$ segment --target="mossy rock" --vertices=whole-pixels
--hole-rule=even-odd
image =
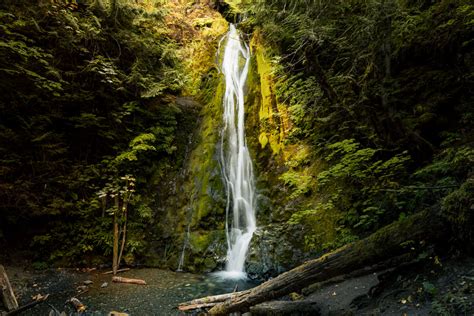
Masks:
[[[209,232],[204,231],[200,231],[198,232],[191,232],[189,238],[189,242],[191,250],[194,253],[201,253],[203,252],[208,248],[212,241],[212,234]]]
[[[216,260],[210,257],[208,257],[204,260],[204,264],[205,268],[209,270],[210,271],[214,270],[217,266],[217,264]]]
[[[208,231],[203,230],[192,232],[191,230],[189,237],[189,244],[191,249],[193,253],[202,253],[206,251],[210,251],[212,247],[218,246],[219,243],[225,243],[225,233],[224,229],[220,230],[216,230]]]

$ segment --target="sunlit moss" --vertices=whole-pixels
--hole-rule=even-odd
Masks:
[[[261,103],[258,114],[260,122],[259,126],[261,131],[259,139],[260,143],[263,149],[268,144],[274,154],[279,154],[284,147],[283,141],[290,126],[290,120],[285,106],[278,103],[274,92],[275,88],[275,84],[272,72],[272,67],[268,55],[267,50],[263,44],[261,35],[257,29],[251,41],[251,46],[257,65],[257,70],[259,78]]]
[[[228,22],[217,12],[213,10],[207,5],[195,6],[193,2],[179,1],[180,2],[168,1],[164,4],[168,11],[168,13],[165,18],[168,28],[168,33],[179,45],[178,55],[183,62],[187,75],[187,83],[184,93],[186,95],[196,95],[200,93],[199,88],[202,80],[210,70],[216,67],[216,53],[220,38],[228,31]]]
[[[204,106],[201,114],[202,118],[201,126],[199,133],[197,146],[193,151],[191,155],[189,167],[191,178],[189,184],[193,197],[192,203],[193,213],[192,226],[199,226],[200,221],[207,216],[209,216],[211,211],[217,210],[216,203],[209,195],[209,190],[222,190],[222,184],[218,174],[219,168],[216,153],[216,146],[219,141],[220,120],[222,113],[221,103],[224,91],[224,85],[222,81],[216,88],[214,97],[209,103]]]

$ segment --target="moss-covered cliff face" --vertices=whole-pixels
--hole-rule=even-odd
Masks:
[[[278,97],[278,79],[275,74],[280,66],[271,47],[266,44],[260,31],[256,29],[251,35],[249,41],[252,57],[246,88],[246,119],[247,139],[251,152],[257,177],[258,203],[257,213],[259,229],[255,234],[249,254],[248,271],[257,276],[271,276],[291,267],[335,242],[337,235],[336,229],[340,214],[335,210],[317,210],[316,215],[304,227],[312,232],[310,239],[302,225],[290,220],[295,213],[316,209],[320,200],[315,190],[317,176],[324,166],[323,162],[315,156],[310,146],[303,140],[294,137],[294,111],[299,110],[290,107]],[[190,125],[189,131],[194,130],[187,139],[183,137],[179,142],[186,142],[181,172],[170,175],[170,182],[161,187],[162,193],[158,203],[162,211],[158,213],[156,233],[158,241],[148,263],[177,268],[182,255],[184,269],[191,271],[211,271],[224,266],[226,252],[225,233],[225,206],[226,200],[218,157],[222,116],[222,101],[225,84],[218,70],[217,44],[226,29],[218,16],[200,17],[199,21],[208,20],[203,33],[190,35],[187,41],[193,48],[183,48],[183,56],[190,58],[187,63],[193,86],[188,90],[200,104],[188,100],[199,113],[186,111]],[[215,34],[207,40],[213,44],[203,46],[201,34]]]
[[[369,64],[359,80],[368,86],[361,90],[354,87],[339,86],[338,80],[347,80],[330,73],[326,74],[323,69],[330,66],[327,59],[315,60],[309,51],[301,57],[313,68],[313,72],[306,73],[305,65],[281,60],[284,43],[270,44],[268,38],[273,33],[267,28],[266,33],[257,27],[253,27],[249,42],[252,52],[252,61],[247,86],[246,114],[247,138],[253,156],[258,186],[258,230],[254,237],[248,262],[249,271],[263,275],[270,275],[293,266],[308,257],[314,256],[359,238],[396,219],[436,201],[430,193],[419,195],[410,192],[410,184],[419,184],[431,167],[421,160],[417,147],[411,147],[411,139],[397,145],[384,143],[386,135],[379,127],[393,111],[387,108],[383,95],[389,90],[377,86],[377,75],[369,76],[373,70]],[[219,140],[212,132],[219,128],[219,93],[213,93],[216,97],[204,113],[202,131],[209,131],[198,146],[197,159],[191,160],[193,165],[200,165],[198,180],[192,190],[195,202],[191,203],[190,227],[195,229],[200,247],[205,239],[213,250],[218,243],[220,251],[224,248],[218,237],[204,238],[206,231],[220,231],[223,218],[223,197],[214,145]],[[381,103],[380,120],[369,113],[355,112],[350,108],[368,100],[374,104]],[[417,69],[410,75],[415,77],[431,75]],[[408,176],[409,169],[418,170],[412,178]],[[294,70],[297,64],[305,70]],[[333,51],[335,47],[327,46],[327,51]],[[207,254],[204,250],[193,255]],[[361,95],[353,100],[351,94]],[[212,252],[215,257],[219,257],[219,252]],[[381,57],[388,57],[382,50]],[[216,92],[220,89],[215,81]],[[397,89],[395,83],[390,89]],[[406,118],[410,125],[412,118]]]
[[[207,52],[200,52],[201,62],[194,60],[189,63],[195,85],[191,92],[198,102],[185,98],[180,98],[177,103],[182,106],[189,137],[181,137],[179,141],[185,143],[180,154],[183,158],[181,171],[169,174],[170,180],[161,186],[158,201],[157,226],[155,232],[157,236],[156,248],[151,253],[149,264],[165,265],[176,269],[183,254],[183,269],[194,271],[210,271],[224,265],[226,252],[225,231],[225,209],[226,199],[219,161],[220,134],[222,118],[222,102],[225,85],[223,78],[218,71],[216,54],[217,40],[206,48]],[[287,142],[292,123],[286,107],[276,101],[275,84],[270,56],[262,42],[261,35],[257,31],[251,39],[252,59],[247,85],[246,112],[247,140],[251,149],[257,176],[258,190],[258,221],[259,229],[255,236],[250,255],[249,266],[250,271],[258,274],[272,275],[295,264],[305,257],[301,229],[286,224],[296,207],[299,211],[302,201],[306,206],[312,198],[310,188],[317,164],[309,162],[309,153],[306,144]],[[322,238],[325,242],[331,234],[323,233]],[[208,67],[195,67],[206,63]]]
[[[254,70],[250,90],[255,96],[249,103],[249,118],[251,141],[259,175],[260,199],[259,220],[264,231],[275,231],[281,240],[292,240],[295,250],[292,258],[287,260],[289,254],[275,254],[273,262],[287,262],[292,265],[306,255],[316,255],[365,236],[391,222],[427,208],[440,209],[464,239],[472,240],[469,225],[473,220],[465,215],[470,206],[463,197],[472,183],[472,162],[472,93],[468,87],[472,84],[472,35],[473,5],[467,2],[446,0],[434,3],[420,2],[411,3],[391,1],[381,2],[354,1],[346,5],[335,3],[306,3],[288,10],[286,2],[264,1],[249,7],[255,15],[248,24],[254,31],[251,43],[254,56]],[[262,247],[273,239],[261,243],[257,235],[255,247]],[[456,207],[452,196],[459,196],[461,202]],[[456,215],[451,217],[451,205]],[[250,260],[259,260],[257,254]]]
[[[277,101],[277,80],[274,75],[277,64],[271,60],[271,48],[266,47],[258,29],[252,36],[249,44],[252,52],[251,67],[247,83],[246,110],[247,139],[253,158],[257,178],[258,200],[257,218],[259,228],[254,237],[248,260],[248,272],[261,276],[270,276],[292,267],[314,253],[315,248],[309,249],[302,226],[289,224],[292,214],[316,207],[318,196],[314,190],[316,176],[321,170],[322,162],[314,157],[308,145],[303,141],[291,139],[292,123],[291,111],[286,104]],[[184,246],[183,268],[192,271],[210,271],[224,265],[226,251],[225,234],[225,196],[218,157],[222,116],[223,77],[211,66],[197,88],[197,96],[202,104],[195,124],[196,130],[188,140],[187,151],[182,173],[166,187],[178,187],[172,192],[168,191],[162,196],[167,202],[162,217],[174,220],[163,221],[156,232],[167,239],[161,241],[168,246],[165,264],[172,268],[177,267]],[[324,245],[333,243],[336,237],[336,222],[340,216],[337,212],[320,211],[310,226],[317,234],[312,237],[311,244]]]
[[[168,4],[170,12],[167,21],[176,39],[181,45],[179,54],[185,66],[188,79],[188,85],[183,94],[177,101],[182,111],[181,135],[177,141],[180,145],[180,153],[173,170],[166,174],[166,181],[156,184],[157,191],[156,202],[155,226],[150,228],[151,248],[144,264],[177,269],[182,255],[182,268],[188,271],[212,271],[223,262],[226,253],[224,224],[225,218],[225,197],[216,147],[219,143],[221,118],[222,113],[221,106],[224,84],[218,70],[217,53],[220,39],[224,36],[228,28],[228,23],[211,5],[177,2]]]
[[[270,276],[294,266],[305,259],[324,249],[325,245],[334,243],[336,239],[336,223],[340,216],[336,210],[320,211],[307,226],[312,230],[311,241],[302,226],[292,222],[291,218],[296,213],[315,208],[320,199],[315,189],[317,176],[324,166],[323,161],[316,156],[306,141],[293,137],[294,127],[293,109],[278,97],[278,79],[276,75],[279,65],[271,46],[265,43],[261,33],[258,29],[253,32],[250,43],[252,54],[252,68],[248,79],[247,114],[247,138],[253,154],[258,177],[258,218],[259,228],[253,240],[248,263],[248,271],[265,276]],[[307,247],[311,244],[317,247]]]

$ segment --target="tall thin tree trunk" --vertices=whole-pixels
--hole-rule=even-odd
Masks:
[[[113,234],[113,259],[112,266],[113,274],[115,275],[117,274],[118,266],[118,259],[119,237],[119,225],[118,221],[119,203],[119,196],[118,194],[115,198],[115,204],[116,208],[114,213]]]
[[[118,258],[117,265],[118,267],[120,264],[120,263],[125,245],[126,240],[127,226],[127,218],[128,204],[128,200],[123,202],[123,219],[124,223],[123,224],[122,239],[120,251]]]

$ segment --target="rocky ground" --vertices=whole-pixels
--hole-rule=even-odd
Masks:
[[[444,261],[437,257],[432,257],[406,267],[358,277],[339,282],[328,282],[320,286],[312,286],[303,291],[304,296],[299,298],[315,306],[315,310],[311,312],[300,313],[294,315],[315,315],[315,312],[327,316],[349,315],[374,316],[378,315],[389,316],[456,315],[474,315],[474,258],[454,258]]]
[[[80,315],[107,315],[112,311],[135,315],[180,315],[176,308],[179,303],[196,297],[216,294],[234,290],[234,282],[223,281],[211,275],[200,275],[185,273],[179,273],[157,269],[135,269],[119,274],[123,277],[144,279],[148,284],[143,286],[111,282],[112,275],[103,275],[104,271],[90,270],[53,269],[40,272],[13,266],[7,266],[6,269],[9,275],[20,305],[28,304],[37,295],[50,295],[46,302],[42,303],[19,315],[49,315],[51,309],[75,315],[73,306],[66,302],[73,297],[79,299],[86,307],[86,312]],[[246,288],[253,285],[249,283],[241,283],[240,288]]]

